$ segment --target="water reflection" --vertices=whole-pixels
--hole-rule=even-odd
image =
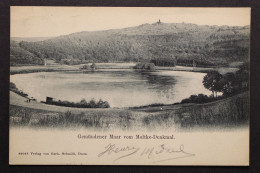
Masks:
[[[174,95],[173,88],[177,81],[175,76],[158,75],[158,74],[151,72],[137,72],[141,78],[141,79],[146,80],[146,81],[148,85],[149,89],[153,89],[154,90],[159,94],[168,98],[173,97]]]
[[[169,104],[181,101],[183,99],[188,97],[192,94],[197,94],[201,93],[208,94],[212,94],[202,86],[202,80],[205,74],[200,73],[186,72],[162,71],[151,72],[147,71],[137,71],[129,69],[123,69],[121,70],[98,70],[94,72],[89,71],[87,72],[56,72],[23,74],[11,75],[11,81],[15,83],[19,89],[23,90],[26,93],[40,101],[44,101],[47,96],[53,97],[59,100],[65,100],[77,102],[84,98],[84,99],[89,100],[93,98],[97,100],[100,98],[109,102],[111,107],[122,107],[146,105],[150,104],[159,103]]]

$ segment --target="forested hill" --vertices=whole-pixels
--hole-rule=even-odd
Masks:
[[[10,55],[11,65],[28,64],[43,64],[43,58],[52,59],[58,62],[69,64],[76,64],[89,62],[142,61],[150,61],[156,59],[164,59],[168,60],[177,59],[178,64],[190,64],[194,59],[197,64],[206,65],[226,65],[232,62],[241,61],[246,61],[249,59],[250,31],[250,26],[245,26],[241,27],[235,26],[205,26],[193,24],[181,23],[176,23],[170,24],[157,22],[153,24],[145,24],[135,27],[120,29],[102,31],[73,33],[73,34],[61,36],[38,42],[15,41],[11,39]]]

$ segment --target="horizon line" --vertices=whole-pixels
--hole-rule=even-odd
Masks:
[[[75,32],[71,32],[71,33],[59,35],[53,36],[31,36],[27,37],[21,36],[11,36],[11,34],[10,33],[10,38],[55,38],[57,37],[70,35],[83,32],[100,32],[104,31],[117,30],[129,28],[132,28],[147,24],[150,25],[158,23],[160,19],[156,22],[152,23],[145,23],[133,26],[118,28],[114,28],[102,30],[98,29],[99,30],[84,30]],[[231,27],[247,27],[247,26],[251,27],[251,23],[247,25],[216,25],[218,24],[214,25],[199,24],[187,22],[187,23],[186,22],[172,23],[167,23],[160,21],[161,24],[186,24],[190,24],[200,26],[209,26],[226,27],[224,26]]]

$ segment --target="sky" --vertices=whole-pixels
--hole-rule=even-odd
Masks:
[[[13,6],[11,9],[11,19],[10,23],[11,33],[11,37],[51,37],[84,31],[92,31],[114,29],[124,28],[134,26],[136,26],[147,23],[156,23],[159,19],[165,23],[191,23],[201,25],[218,25],[241,26],[250,25],[250,8],[196,8],[150,7],[31,7]]]

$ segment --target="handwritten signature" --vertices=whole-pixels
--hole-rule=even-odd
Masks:
[[[157,163],[171,160],[184,158],[191,157],[195,156],[195,154],[191,153],[185,151],[184,145],[182,144],[177,147],[172,147],[174,146],[169,147],[164,144],[159,145],[154,147],[147,147],[141,148],[143,147],[126,146],[122,147],[118,146],[115,144],[109,143],[105,148],[105,150],[98,154],[98,157],[103,157],[111,155],[118,155],[114,161],[115,162],[121,159],[129,157],[135,155],[148,159],[152,159],[153,163]],[[157,157],[160,156],[160,158],[164,158],[165,159],[156,160],[156,156]]]

